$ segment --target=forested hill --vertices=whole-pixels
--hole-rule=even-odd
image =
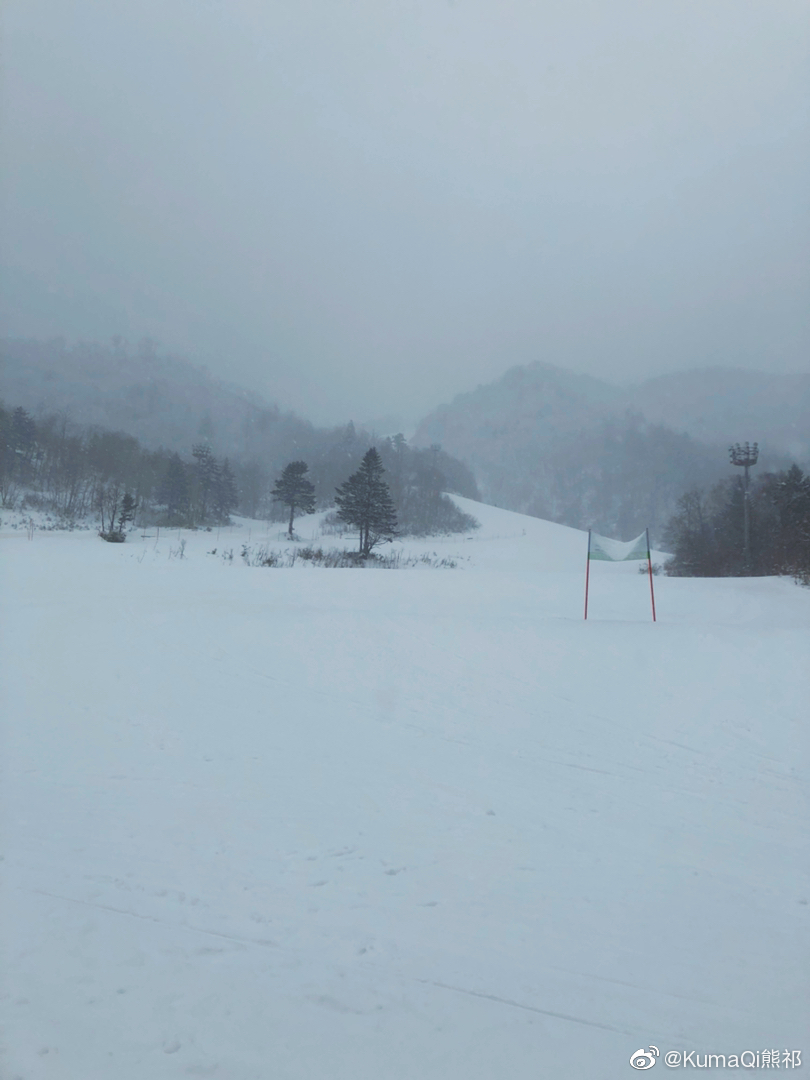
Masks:
[[[755,371],[713,368],[658,376],[629,389],[626,394],[627,404],[641,412],[649,422],[664,424],[676,431],[724,448],[732,442],[756,440],[770,451],[806,461],[810,458],[810,374],[771,374]]]
[[[471,466],[486,502],[580,528],[594,527],[608,534],[629,538],[648,526],[659,531],[675,511],[678,499],[689,489],[709,487],[730,474],[727,447],[732,442],[749,440],[761,443],[760,472],[786,468],[792,461],[805,462],[810,456],[810,377],[727,371],[694,372],[658,378],[628,389],[538,363],[512,369],[501,378],[438,408],[421,423],[412,441],[418,446],[438,443]]]
[[[388,438],[350,423],[329,429],[318,427],[234,387],[215,381],[206,371],[184,361],[160,356],[146,342],[132,354],[120,344],[101,346],[6,342],[3,346],[4,371],[0,392],[0,505],[5,508],[45,507],[73,520],[102,506],[107,492],[113,502],[127,492],[135,497],[142,518],[195,524],[225,520],[234,509],[250,517],[272,517],[280,510],[272,495],[273,483],[291,461],[307,462],[318,507],[332,506],[337,486],[345,482],[371,446],[378,446],[402,531],[421,535],[468,527],[442,493],[449,492],[475,499],[480,495],[468,467],[440,449],[413,449],[401,434]]]
[[[439,406],[420,423],[417,442],[439,441],[470,462],[490,463],[501,451],[508,457],[513,447],[530,441],[540,444],[549,443],[561,435],[588,428],[607,417],[636,413],[646,422],[665,426],[677,434],[687,434],[706,443],[726,447],[732,442],[755,439],[772,453],[807,459],[810,455],[810,374],[770,374],[763,372],[717,368],[666,374],[625,388],[539,362],[511,368],[499,379],[457,396],[451,403]]]
[[[284,442],[305,438],[312,430],[311,424],[243,389],[214,379],[207,370],[183,359],[161,355],[148,339],[131,349],[120,341],[105,345],[81,342],[69,347],[62,338],[50,342],[5,340],[0,343],[0,396],[8,403],[21,406],[34,415],[62,413],[79,426],[96,426],[134,436],[146,447],[184,451],[201,439],[211,442],[223,456],[251,456],[256,441],[263,443],[270,429]]]

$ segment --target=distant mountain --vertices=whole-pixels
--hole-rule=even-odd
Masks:
[[[256,437],[279,425],[303,435],[312,425],[263,401],[260,396],[213,378],[207,370],[180,358],[160,356],[148,341],[131,352],[122,344],[103,345],[80,343],[69,347],[59,338],[51,342],[0,341],[0,395],[9,405],[20,405],[35,414],[61,412],[80,425],[95,425],[135,436],[146,446],[188,451],[193,443],[206,439],[224,456],[248,453]]]
[[[622,391],[596,378],[575,374],[539,362],[511,369],[496,381],[456,397],[450,405],[441,405],[419,424],[413,440],[415,445],[441,444],[451,453],[465,461],[476,471],[488,472],[494,464],[507,467],[518,458],[525,459],[575,428],[591,425],[617,406],[621,409]]]
[[[769,374],[755,371],[715,368],[665,375],[650,379],[629,391],[626,396],[627,404],[639,410],[648,421],[660,423],[708,443],[726,446],[734,442],[757,441],[767,452],[784,454],[800,460],[810,459],[810,374]]]
[[[714,368],[659,376],[625,389],[591,377],[573,374],[550,365],[535,363],[510,369],[502,378],[456,397],[451,404],[439,406],[419,424],[414,441],[418,443],[439,442],[474,464],[479,458],[488,463],[501,454],[510,456],[516,443],[540,444],[609,416],[629,411],[640,413],[647,422],[659,424],[709,444],[726,446],[737,441],[758,441],[765,451],[804,460],[810,458],[810,374],[768,374],[754,371]]]
[[[810,459],[810,377],[714,370],[658,377],[628,390],[540,363],[510,369],[501,379],[460,396],[433,411],[419,426],[412,442],[417,446],[436,444],[470,464],[486,502],[581,528],[591,527],[628,537],[646,526],[659,530],[674,510],[678,497],[693,486],[707,486],[731,473],[725,449],[732,441],[759,441],[761,448],[760,469],[781,469],[790,461]]]

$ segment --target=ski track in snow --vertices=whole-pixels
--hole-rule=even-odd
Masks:
[[[590,620],[581,620],[585,536],[571,529],[460,500],[483,524],[474,536],[402,542],[405,552],[457,558],[457,570],[255,569],[207,553],[268,539],[263,525],[247,523],[221,535],[187,533],[183,560],[176,533],[105,546],[93,534],[0,534],[5,617],[0,633],[3,783],[0,806],[2,1080],[160,1080],[209,1075],[235,1080],[485,1080],[630,1076],[629,1056],[642,1045],[723,1053],[774,1046],[809,1050],[806,704],[810,697],[810,593],[784,581],[655,579],[659,623],[650,622],[648,585],[633,564],[592,568]],[[317,537],[318,515],[299,523],[301,535]]]

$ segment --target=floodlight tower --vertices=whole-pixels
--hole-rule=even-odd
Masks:
[[[749,475],[749,468],[757,464],[758,456],[758,443],[754,442],[751,446],[747,441],[745,444],[734,444],[729,449],[731,464],[744,468],[744,561],[746,573],[750,573],[751,569],[750,544]]]

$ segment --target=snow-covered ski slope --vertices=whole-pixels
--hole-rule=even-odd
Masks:
[[[206,1076],[231,1080],[609,1080],[634,1074],[628,1059],[640,1047],[730,1054],[769,1048],[810,1050],[808,1034],[808,926],[806,736],[810,697],[810,592],[783,580],[655,580],[659,622],[650,620],[648,582],[632,564],[592,566],[590,619],[582,621],[585,535],[574,530],[459,500],[483,522],[472,536],[404,543],[405,550],[457,558],[457,569],[249,568],[239,558],[241,543],[266,540],[267,526],[245,522],[232,531],[132,536],[125,545],[107,545],[92,534],[2,534],[2,946],[3,1080],[162,1080]],[[329,547],[312,517],[297,523],[299,533]]]

